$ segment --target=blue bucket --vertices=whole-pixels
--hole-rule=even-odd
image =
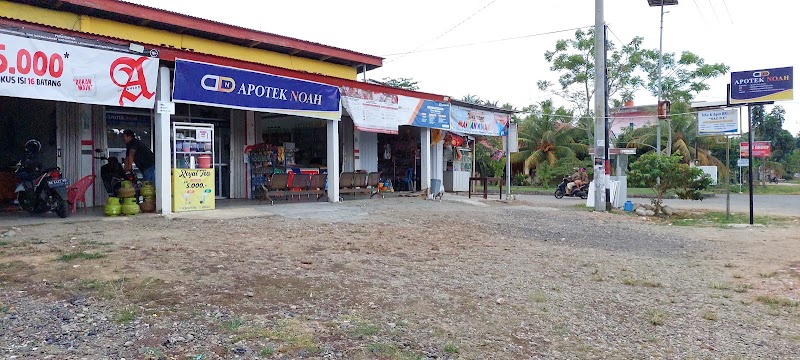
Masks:
[[[632,212],[634,210],[633,208],[634,206],[632,202],[631,201],[627,201],[624,205],[624,211],[628,212]]]

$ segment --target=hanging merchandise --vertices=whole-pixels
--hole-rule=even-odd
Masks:
[[[391,153],[391,148],[390,144],[385,144],[384,146],[383,159],[385,160],[389,160],[392,158]]]
[[[450,142],[452,146],[457,147],[462,145],[460,144],[463,144],[464,139],[461,137],[457,135],[453,134],[451,134],[451,138]]]
[[[436,144],[443,140],[444,135],[444,131],[443,131],[439,129],[431,129],[431,145]]]

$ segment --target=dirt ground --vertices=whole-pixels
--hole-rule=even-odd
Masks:
[[[255,217],[216,219],[169,219],[157,217],[21,226],[0,241],[0,353],[2,358],[51,359],[194,359],[267,358],[422,359],[627,358],[800,358],[800,289],[800,220],[796,218],[771,227],[726,228],[714,227],[691,228],[658,224],[627,215],[588,212],[574,207],[542,207],[527,202],[432,201],[404,198],[389,198],[329,204],[297,204],[266,206],[269,212],[254,212]]]

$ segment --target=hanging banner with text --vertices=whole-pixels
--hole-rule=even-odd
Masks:
[[[370,90],[352,87],[342,87],[342,106],[353,119],[356,129],[361,131],[392,134],[397,134],[399,126],[406,125],[443,129],[448,129],[450,125],[449,115],[450,111],[450,104],[400,95],[376,92]]]
[[[730,104],[741,104],[765,102],[788,100],[793,100],[793,67],[737,72],[731,72],[731,83]]]
[[[769,157],[771,154],[770,141],[753,141],[753,157]],[[748,142],[740,142],[740,158],[749,158],[749,151]]]
[[[176,59],[173,92],[173,102],[195,104],[274,113],[330,120],[340,120],[340,93],[338,87],[324,84],[248,70],[186,60]]]
[[[455,132],[461,133],[490,136],[505,136],[507,131],[506,125],[510,122],[511,118],[509,114],[498,113],[482,110],[463,107],[462,106],[451,106],[451,130]]]
[[[720,109],[716,110],[701,111],[697,113],[698,128],[698,135],[701,136],[728,135],[736,135],[740,133],[740,128],[739,113],[738,109]]]
[[[78,103],[140,108],[153,108],[154,104],[159,62],[156,52],[149,52],[153,57],[75,45],[83,43],[77,38],[23,29],[0,28],[0,96],[72,102]]]

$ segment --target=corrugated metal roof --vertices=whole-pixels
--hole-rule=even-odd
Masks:
[[[277,52],[356,67],[366,65],[368,70],[382,66],[384,58],[376,56],[286,36],[224,23],[154,7],[142,5],[120,0],[64,0],[58,1],[36,0],[11,0],[9,1],[45,8],[85,15],[173,32],[178,32],[207,39]]]

